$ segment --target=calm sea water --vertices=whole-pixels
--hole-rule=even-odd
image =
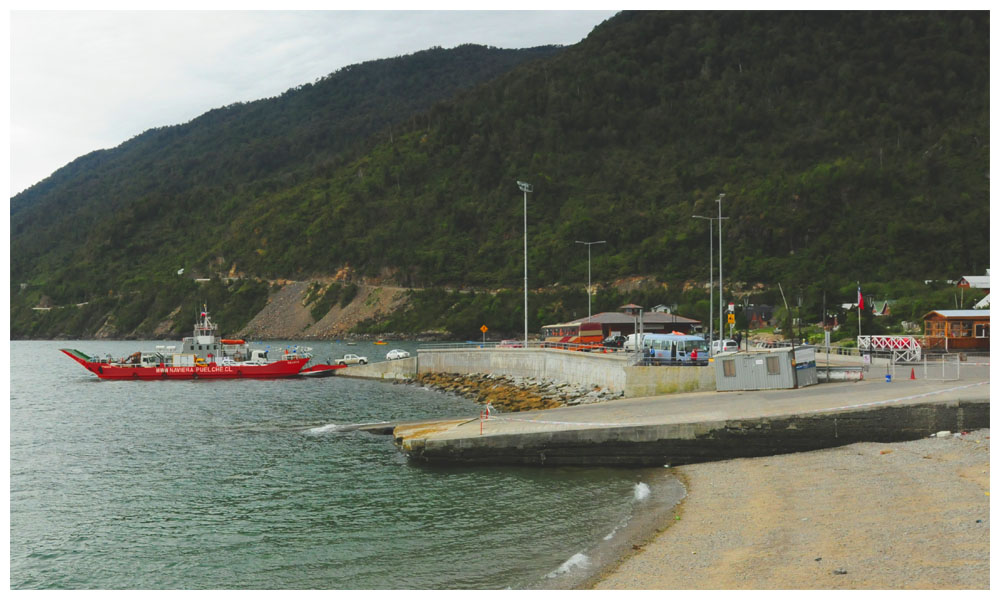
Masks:
[[[119,356],[163,342],[11,342],[10,467],[10,580],[12,589],[424,589],[561,588],[577,585],[659,520],[683,496],[683,488],[663,470],[492,468],[442,468],[411,463],[392,443],[391,437],[343,430],[343,425],[437,417],[478,415],[479,406],[458,397],[413,386],[342,378],[277,380],[101,382],[57,350],[72,346],[86,353]],[[384,346],[315,343],[313,353],[322,358],[356,352],[380,360],[393,346],[415,350],[413,343]]]

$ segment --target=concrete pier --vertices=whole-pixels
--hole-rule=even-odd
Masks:
[[[856,382],[830,383],[797,390],[775,390],[756,392],[705,392],[625,399],[602,403],[523,413],[495,415],[484,422],[472,415],[467,420],[399,425],[393,429],[394,440],[412,459],[436,463],[483,464],[644,466],[689,463],[820,449],[864,441],[887,442],[917,439],[943,430],[958,431],[989,427],[989,367],[964,368],[961,381],[900,380],[889,383],[875,379]]]

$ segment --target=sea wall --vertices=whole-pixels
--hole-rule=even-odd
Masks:
[[[959,400],[955,401],[872,408],[852,411],[837,411],[780,417],[635,426],[608,427],[451,438],[403,437],[399,429],[395,432],[396,440],[411,458],[427,462],[461,464],[504,464],[558,466],[637,466],[678,465],[736,458],[764,456],[829,448],[860,442],[894,442],[918,439],[942,430],[959,431],[990,427],[988,400]]]
[[[552,349],[461,348],[457,349],[420,349],[418,373],[454,373],[459,374],[488,373],[501,376],[558,382],[610,391],[616,396],[632,397],[715,390],[715,377],[712,367],[672,366],[640,367],[628,365],[627,355],[623,353],[589,353]]]
[[[625,368],[625,397],[638,397],[702,391],[714,391],[716,387],[715,372],[711,366],[700,367],[694,366],[633,366]]]
[[[452,373],[461,374],[484,373],[597,387],[619,393],[626,390],[625,355],[620,353],[604,354],[577,352],[557,349],[513,348],[457,348],[453,349],[419,349],[418,354],[418,373]]]

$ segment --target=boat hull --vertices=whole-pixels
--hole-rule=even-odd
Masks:
[[[122,366],[86,361],[64,349],[64,353],[101,379],[110,380],[217,379],[273,379],[297,376],[310,358],[298,358],[274,361],[264,365],[214,365],[174,367],[144,366]]]
[[[298,375],[305,377],[326,377],[334,375],[334,372],[339,369],[346,368],[346,365],[318,364],[302,370]]]

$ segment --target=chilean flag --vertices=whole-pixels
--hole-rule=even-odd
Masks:
[[[863,310],[865,309],[863,296],[859,285],[858,288],[858,301],[857,299],[859,310]]]

